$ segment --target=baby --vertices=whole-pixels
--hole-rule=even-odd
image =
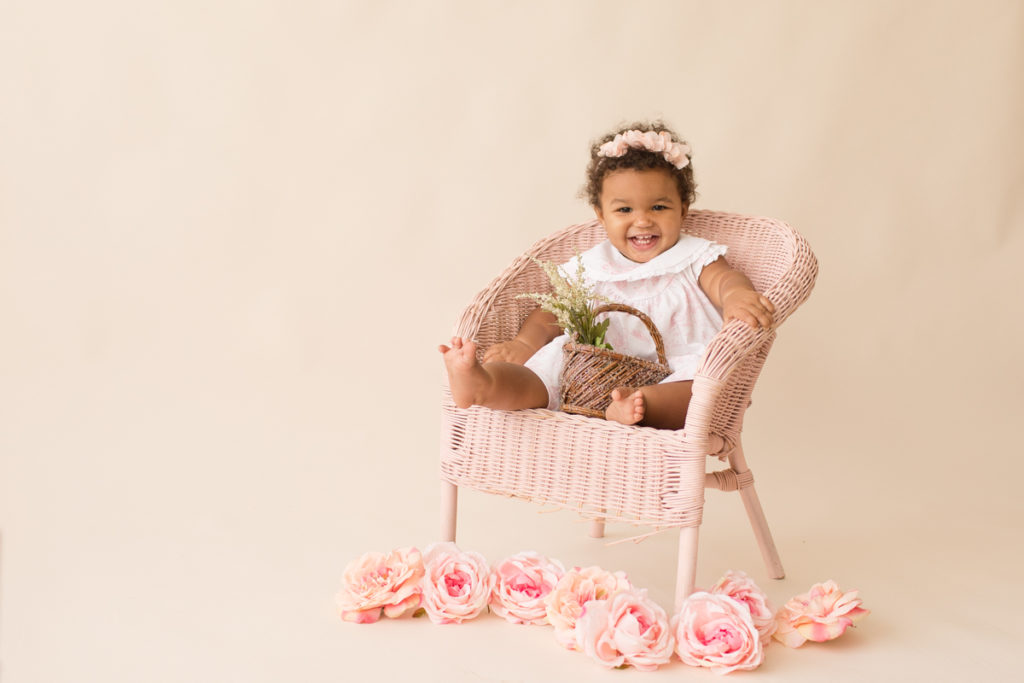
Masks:
[[[608,238],[581,255],[587,279],[597,295],[645,311],[662,333],[671,374],[656,385],[615,388],[604,417],[611,421],[677,430],[684,427],[695,372],[704,348],[724,323],[736,318],[754,327],[770,327],[773,322],[774,304],[757,292],[744,274],[730,267],[724,257],[726,247],[683,232],[683,223],[695,195],[689,146],[660,122],[633,125],[610,133],[592,146],[585,193]],[[462,408],[477,405],[504,410],[558,407],[562,348],[567,339],[551,314],[538,308],[528,316],[515,338],[488,348],[481,363],[476,360],[476,344],[460,337],[441,347],[455,406]],[[643,323],[633,316],[616,314],[605,338],[616,351],[654,360],[653,342]],[[568,272],[575,272],[575,258],[563,267]]]

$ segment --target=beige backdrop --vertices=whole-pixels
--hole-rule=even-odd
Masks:
[[[470,297],[534,239],[591,214],[577,196],[590,140],[623,120],[662,116],[692,141],[701,207],[780,217],[804,232],[821,260],[821,276],[811,300],[781,330],[747,420],[748,453],[789,577],[768,580],[737,499],[709,493],[697,582],[707,585],[728,568],[747,570],[778,604],[827,577],[860,591],[872,613],[858,630],[829,645],[771,649],[757,680],[1012,680],[1019,676],[1021,467],[1021,258],[1024,252],[1024,4],[1018,0],[819,2],[273,2],[6,0],[0,9],[0,673],[6,683],[73,681],[612,680],[599,666],[556,645],[547,629],[507,626],[495,617],[446,629],[413,619],[360,627],[340,623],[331,603],[344,564],[364,551],[430,543],[437,536],[438,345]],[[570,514],[538,515],[536,506],[469,493],[462,497],[461,544],[493,559],[531,548],[573,564],[623,569],[665,606],[672,597],[674,535],[609,547],[586,536]],[[700,675],[677,662],[651,676]],[[612,526],[610,540],[636,533]]]

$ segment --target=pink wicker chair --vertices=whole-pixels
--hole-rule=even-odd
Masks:
[[[546,410],[498,411],[480,407],[457,410],[444,386],[440,469],[442,481],[442,539],[455,541],[458,486],[568,508],[591,520],[591,536],[603,536],[605,520],[680,530],[675,607],[694,589],[699,526],[702,520],[705,487],[739,492],[771,577],[785,576],[740,444],[743,419],[756,380],[776,335],[775,330],[756,330],[739,321],[731,321],[709,344],[696,373],[685,429],[676,431],[623,425],[599,419]],[[685,231],[729,246],[728,262],[743,272],[776,305],[776,323],[781,323],[808,297],[817,274],[817,262],[805,240],[787,225],[777,220],[695,210],[686,218]],[[566,228],[540,241],[481,292],[462,315],[453,333],[477,340],[480,354],[494,343],[512,338],[535,304],[517,294],[550,290],[546,276],[530,258],[561,263],[606,237],[602,227],[595,221]],[[708,455],[728,461],[728,469],[707,472]]]

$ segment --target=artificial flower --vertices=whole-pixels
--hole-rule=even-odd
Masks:
[[[736,670],[751,670],[760,665],[763,659],[763,646],[757,629],[746,605],[727,595],[700,591],[691,594],[685,601],[674,625],[677,652],[684,663],[694,666],[706,667],[718,674],[724,674]]]
[[[765,593],[760,589],[750,577],[741,571],[730,570],[708,591],[714,594],[728,595],[748,607],[754,624],[758,631],[762,644],[767,645],[771,636],[776,630],[775,612]]]
[[[623,571],[612,573],[599,567],[593,566],[585,568],[574,568],[566,572],[546,598],[546,613],[548,620],[554,627],[555,636],[559,643],[570,649],[577,649],[575,630],[578,619],[583,610],[583,605],[592,600],[606,600],[620,591],[632,587]]]
[[[665,611],[648,597],[645,590],[632,588],[618,592],[607,600],[591,600],[584,605],[582,613],[578,619],[575,632],[578,648],[608,668],[631,666],[643,671],[654,670],[671,659],[674,648],[673,635]]]
[[[621,157],[630,149],[644,149],[648,151],[661,153],[663,158],[678,169],[682,169],[689,164],[690,148],[687,144],[673,141],[671,135],[666,131],[648,131],[631,130],[618,134],[611,140],[601,145],[598,151],[598,156],[613,158]]]
[[[397,617],[420,606],[420,582],[424,574],[424,567],[420,551],[414,547],[395,549],[388,553],[369,552],[349,563],[343,573],[341,590],[336,594],[336,603],[343,620],[358,623],[375,623],[382,614],[390,618]]]
[[[786,603],[779,611],[777,617],[777,629],[773,637],[789,647],[798,647],[808,640],[816,642],[824,642],[839,637],[848,628],[868,614],[869,610],[860,606],[862,602],[857,591],[843,592],[832,579],[823,583],[816,584],[806,593],[795,597]]]
[[[476,617],[487,607],[491,589],[491,573],[485,559],[478,552],[462,552],[454,543],[444,542],[428,546],[423,555],[425,572],[422,584],[422,605],[428,617],[434,624],[459,623]]]
[[[556,560],[550,559],[532,551],[525,551],[509,557],[495,565],[492,570],[493,580],[490,602],[491,609],[500,616],[513,623],[542,625],[547,623],[545,598],[554,588],[564,573],[564,567]]]

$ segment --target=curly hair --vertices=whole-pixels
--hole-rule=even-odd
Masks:
[[[615,171],[628,169],[640,171],[659,169],[666,171],[674,178],[681,199],[687,207],[696,199],[692,162],[679,170],[659,153],[641,149],[629,148],[623,156],[613,158],[598,156],[598,151],[602,145],[614,139],[616,135],[632,130],[644,132],[667,132],[675,142],[686,143],[679,136],[660,120],[646,122],[638,122],[623,126],[592,143],[591,148],[591,157],[586,172],[586,183],[580,194],[595,208],[600,206],[600,195],[605,177]]]

